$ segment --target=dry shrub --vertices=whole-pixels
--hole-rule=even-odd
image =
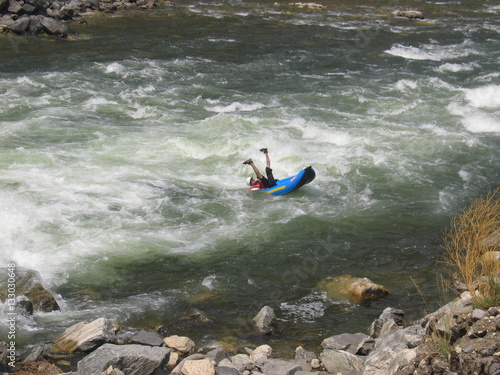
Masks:
[[[493,257],[485,257],[484,254],[493,251],[498,251],[500,241],[491,241],[492,235],[498,234],[500,226],[500,186],[487,195],[476,200],[460,214],[452,218],[450,228],[444,231],[445,262],[456,274],[461,281],[465,284],[475,300],[494,297],[498,290],[498,278],[500,271],[500,262]],[[478,290],[478,295],[474,292]]]
[[[37,361],[35,362],[28,362],[20,364],[20,369],[11,374],[15,375],[56,375],[61,374],[64,372],[56,366],[46,361]]]

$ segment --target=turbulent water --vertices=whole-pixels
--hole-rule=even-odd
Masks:
[[[464,1],[406,4],[417,6],[427,18],[419,21],[387,16],[401,5],[396,2],[324,2],[327,8],[312,11],[276,5],[272,2],[179,2],[177,6],[149,11],[132,11],[88,19],[88,25],[72,24],[74,35],[67,40],[0,35],[0,223],[0,262],[38,270],[46,284],[58,295],[63,311],[18,318],[18,344],[52,340],[62,329],[78,321],[105,316],[118,322],[126,330],[166,325],[172,333],[191,336],[200,345],[255,343],[246,324],[265,304],[276,309],[283,342],[315,345],[327,336],[344,332],[364,332],[386,306],[402,308],[410,321],[444,301],[436,275],[441,247],[441,232],[455,213],[499,183],[500,157],[500,6],[485,1]],[[317,180],[295,193],[280,198],[245,190],[245,179],[252,171],[241,162],[252,157],[259,168],[265,167],[260,147],[269,147],[275,177],[286,177],[311,164],[317,170]],[[387,287],[392,295],[360,305],[330,299],[316,286],[323,278],[344,274],[368,278]],[[204,312],[213,322],[205,324],[187,316],[194,307]]]

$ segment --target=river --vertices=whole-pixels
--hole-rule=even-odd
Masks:
[[[462,208],[500,183],[500,6],[484,1],[404,2],[424,12],[424,21],[393,17],[389,13],[401,6],[397,1],[323,1],[324,9],[306,10],[266,1],[179,1],[175,6],[146,11],[131,10],[87,19],[87,24],[71,24],[72,34],[68,39],[0,35],[0,223],[0,262],[38,270],[46,285],[57,294],[63,311],[18,318],[18,345],[51,340],[68,325],[104,316],[118,322],[125,331],[165,325],[172,334],[187,335],[201,346],[257,344],[246,324],[265,304],[275,309],[281,331],[275,342],[315,346],[325,337],[345,332],[364,332],[387,305],[405,310],[407,320],[416,319],[450,299],[439,281],[442,231]],[[294,193],[280,198],[246,190],[245,181],[252,170],[241,163],[250,157],[263,170],[261,148],[267,146],[276,178],[290,176],[311,164],[317,172],[316,180]],[[323,278],[345,274],[369,278],[392,291],[389,296],[359,305],[330,299],[316,286]],[[212,320],[207,324],[185,315],[198,308]]]

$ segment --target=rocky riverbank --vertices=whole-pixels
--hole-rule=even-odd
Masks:
[[[71,355],[78,355],[81,359],[67,375],[100,375],[104,374],[149,375],[173,374],[182,375],[320,375],[334,374],[347,375],[395,375],[426,374],[469,375],[473,374],[500,375],[500,307],[481,309],[472,307],[472,295],[465,291],[460,297],[416,322],[405,323],[403,311],[387,307],[371,325],[366,333],[346,333],[325,338],[321,345],[322,350],[318,353],[298,345],[290,358],[273,358],[273,348],[267,344],[256,347],[244,347],[233,353],[223,348],[200,348],[188,337],[175,335],[163,336],[160,330],[140,331],[125,339],[118,337],[118,325],[105,317],[88,323],[80,322],[62,332],[51,344],[36,344],[17,358],[16,367],[17,371],[25,366],[46,369],[42,373],[52,374],[63,373],[56,368],[59,363],[67,363],[66,358]],[[276,323],[273,309],[266,306],[255,317],[252,322],[259,333],[272,341],[272,333]],[[0,343],[2,367],[7,370],[8,343]]]
[[[175,5],[171,0],[0,0],[0,32],[11,32],[23,35],[34,35],[45,34],[66,37],[69,31],[68,21],[86,22],[84,17],[101,13],[109,13],[119,10],[133,8],[152,9],[161,5]],[[279,8],[305,10],[322,10],[328,8],[324,5],[310,2],[306,3],[300,2],[278,2],[273,5]],[[395,10],[390,16],[421,19],[425,18],[421,12],[414,10]]]
[[[122,9],[135,8],[151,9],[159,5],[172,4],[169,0],[120,0],[116,1],[110,0],[0,0],[0,32],[13,32],[17,34],[30,35],[37,35],[43,33],[63,37],[67,36],[69,29],[66,22],[72,20],[84,22],[84,16],[94,15],[100,13],[107,13]]]

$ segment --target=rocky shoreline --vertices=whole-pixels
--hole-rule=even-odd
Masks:
[[[172,0],[0,0],[0,32],[12,32],[16,34],[35,36],[41,34],[53,35],[59,37],[65,37],[69,34],[68,21],[86,22],[84,17],[104,13],[108,13],[129,8],[152,9],[158,6],[175,5]],[[274,6],[304,10],[318,10],[327,9],[324,5],[310,2],[306,3],[300,2],[275,3]],[[402,17],[412,19],[424,19],[422,12],[415,10],[395,10],[390,15],[394,17]]]
[[[168,0],[120,0],[116,1],[112,0],[0,0],[0,32],[11,32],[23,35],[36,35],[43,34],[53,35],[59,37],[67,37],[69,30],[66,22],[71,20],[85,22],[84,16],[89,16],[101,13],[107,13],[123,9],[136,8],[151,9],[161,5],[174,4]]]
[[[198,347],[189,337],[167,334],[160,326],[155,330],[142,330],[128,336],[120,336],[118,324],[106,318],[100,318],[90,322],[80,322],[68,328],[50,343],[30,346],[24,353],[16,355],[14,367],[9,367],[9,348],[6,342],[0,343],[0,370],[21,374],[60,374],[64,372],[57,367],[62,365],[70,370],[66,375],[217,375],[428,375],[469,375],[473,374],[500,375],[500,307],[474,308],[471,292],[463,292],[460,297],[421,319],[411,323],[405,322],[403,310],[387,307],[364,333],[346,333],[324,338],[319,354],[298,345],[290,358],[273,358],[273,348],[267,344],[256,347],[243,347],[231,352],[223,347],[211,348]],[[251,321],[256,333],[270,344],[278,324],[273,309],[266,305]],[[68,359],[80,359],[73,366],[69,365]]]

